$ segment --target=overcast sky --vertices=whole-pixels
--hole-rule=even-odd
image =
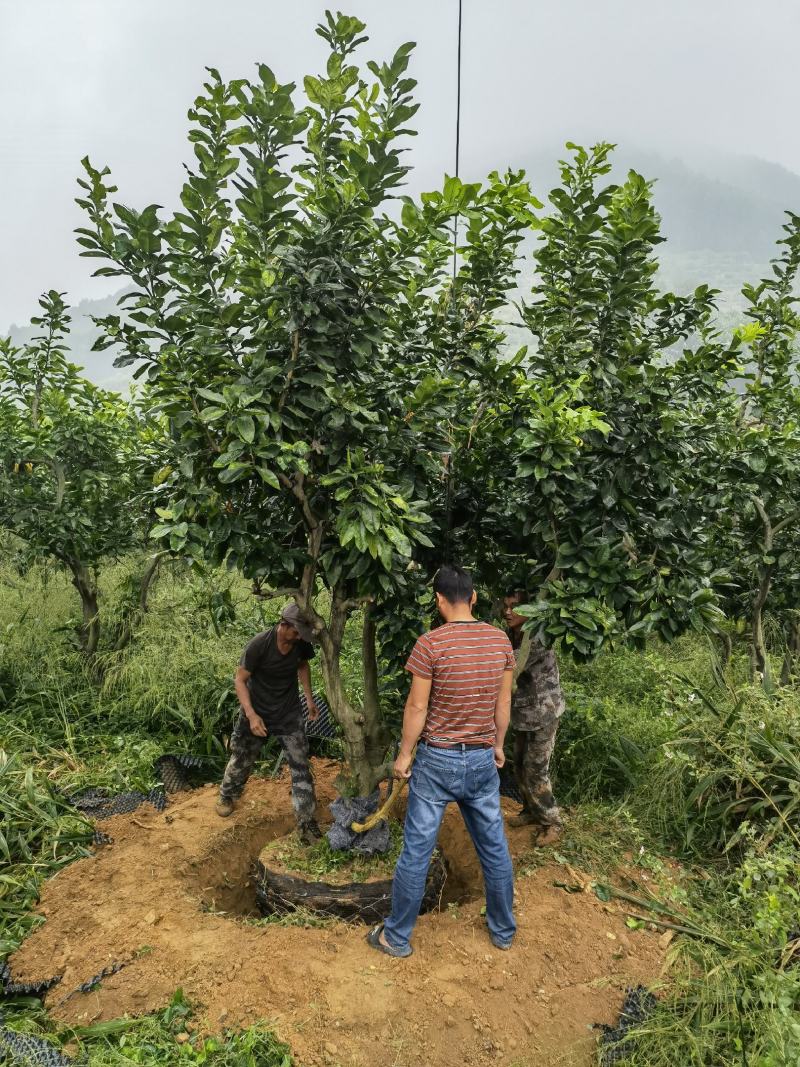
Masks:
[[[322,67],[325,45],[313,32],[325,6],[310,0],[41,0],[0,0],[0,329],[28,318],[44,288],[67,289],[71,302],[112,292],[114,281],[90,279],[92,261],[79,259],[72,231],[82,220],[73,200],[81,156],[110,167],[124,203],[173,205],[187,151],[185,113],[202,82],[205,65],[217,66],[225,77],[249,76],[256,61],[266,61],[281,80],[295,80]],[[568,140],[608,139],[687,157],[702,147],[757,155],[799,172],[797,48],[800,37],[800,0],[483,0],[464,0],[462,173],[471,178],[488,169],[522,163],[530,152]],[[363,58],[383,58],[406,39],[419,43],[411,72],[419,81],[418,137],[412,144],[416,188],[438,184],[443,171],[453,171],[457,0],[351,0],[343,9],[366,20],[371,38]]]

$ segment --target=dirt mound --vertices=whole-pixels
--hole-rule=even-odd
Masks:
[[[439,841],[450,867],[445,910],[420,918],[411,959],[398,961],[378,954],[364,943],[364,927],[342,924],[327,928],[251,925],[238,917],[256,913],[254,887],[247,884],[250,864],[267,842],[293,829],[287,774],[277,781],[252,780],[235,815],[223,822],[213,811],[216,790],[212,785],[175,799],[165,812],[122,814],[103,823],[115,843],[64,869],[44,886],[40,910],[47,920],[10,960],[16,980],[38,980],[59,973],[63,981],[48,994],[47,1006],[56,1018],[75,1025],[161,1009],[179,985],[204,1014],[209,1031],[269,1020],[303,1067],[319,1064],[360,1067],[377,1062],[445,1067],[455,1064],[591,1063],[595,1038],[588,1028],[594,1021],[614,1021],[627,985],[650,981],[660,970],[661,954],[656,935],[625,930],[621,916],[589,894],[569,895],[552,885],[563,869],[541,869],[517,882],[518,937],[510,953],[494,949],[485,934],[478,863],[457,810],[449,811]],[[338,767],[330,761],[314,761],[320,801],[330,801]],[[91,992],[66,996],[91,976],[120,961],[127,964]],[[529,831],[509,832],[514,854],[529,848]]]

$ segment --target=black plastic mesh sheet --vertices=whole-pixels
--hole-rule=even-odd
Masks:
[[[28,1067],[69,1067],[74,1061],[68,1057],[60,1050],[44,1039],[5,1028],[0,1025],[0,1064],[10,1064]]]
[[[523,800],[518,788],[514,772],[513,767],[510,763],[506,762],[499,772],[500,782],[500,794],[509,798],[521,804]]]
[[[156,788],[147,793],[132,791],[114,794],[109,789],[92,787],[69,796],[69,803],[88,818],[105,819],[114,815],[131,813],[145,803],[149,803],[159,812],[165,809],[167,801],[163,788]]]
[[[4,962],[0,967],[0,995],[9,997],[22,996],[30,996],[39,997],[61,981],[60,976],[51,977],[37,982],[13,982],[8,964]]]
[[[334,820],[326,835],[327,840],[331,848],[338,851],[351,851],[363,855],[383,854],[389,850],[392,841],[387,820],[382,819],[371,829],[363,833],[357,833],[351,829],[351,822],[363,822],[377,810],[380,799],[380,791],[376,790],[367,797],[346,798],[340,797],[330,804],[329,808]]]
[[[642,1023],[650,1016],[657,1006],[657,998],[642,985],[627,988],[617,1025],[613,1027],[603,1024],[598,1025],[602,1032],[600,1039],[600,1059],[601,1067],[612,1067],[630,1057],[635,1051],[635,1039],[630,1035],[630,1031]]]
[[[300,694],[301,709],[305,733],[310,738],[314,737],[326,740],[334,740],[338,735],[338,727],[332,716],[328,705],[324,697],[313,691],[314,701],[320,713],[318,718],[313,721],[308,718],[307,704],[304,693]]]
[[[216,769],[209,765],[213,762],[205,757],[186,754],[164,754],[156,760],[154,766],[156,774],[163,784],[166,793],[171,794],[191,789],[204,782],[209,780],[209,770],[213,775]]]
[[[114,963],[104,968],[96,974],[72,990],[58,1002],[63,1004],[77,994],[90,992],[105,978],[114,975],[124,968],[129,961],[123,961]]]

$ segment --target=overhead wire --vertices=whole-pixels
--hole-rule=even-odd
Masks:
[[[455,145],[455,178],[460,178],[460,136],[461,114],[462,58],[463,0],[457,0],[457,14],[456,94]],[[445,465],[446,488],[445,499],[445,532],[443,558],[442,562],[447,563],[451,562],[452,548],[452,519],[454,484],[453,457],[452,450],[443,457]],[[450,310],[455,310],[457,299],[456,289],[458,268],[458,247],[459,215],[456,211],[453,225],[452,277],[449,299]]]
[[[462,35],[463,13],[463,0],[458,0],[457,47],[456,80],[456,112],[455,135],[455,178],[460,177],[460,140],[461,106],[462,58]],[[453,277],[454,283],[457,275],[457,257],[458,223],[459,217],[457,213],[454,220],[453,243]]]

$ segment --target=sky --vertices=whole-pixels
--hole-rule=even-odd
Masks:
[[[313,33],[325,5],[304,0],[0,0],[0,330],[27,321],[44,289],[67,290],[69,302],[103,296],[120,287],[117,279],[91,279],[92,261],[79,258],[72,230],[83,222],[73,201],[82,156],[110,167],[122,202],[139,207],[153,202],[173,207],[182,178],[182,163],[189,159],[186,111],[202,85],[205,66],[215,66],[228,78],[251,75],[255,62],[265,61],[282,81],[296,80],[323,67],[326,45]],[[463,0],[461,174],[472,180],[492,169],[523,165],[532,154],[563,142],[609,140],[691,160],[693,153],[715,151],[756,155],[800,173],[800,139],[796,135],[796,51],[800,33],[800,0],[504,0]],[[410,73],[418,79],[418,137],[411,142],[412,191],[438,185],[444,172],[454,172],[457,0],[350,0],[343,10],[367,21],[370,38],[362,57],[383,59],[405,40],[418,42]]]

